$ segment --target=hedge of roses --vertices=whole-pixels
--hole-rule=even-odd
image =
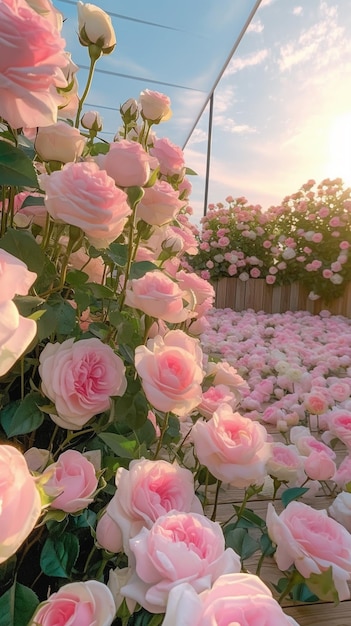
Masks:
[[[351,244],[351,189],[345,187],[341,179],[326,180],[317,185],[312,179],[303,185],[298,192],[286,197],[279,206],[272,206],[264,211],[260,205],[250,205],[245,198],[226,198],[227,206],[221,203],[210,205],[206,216],[201,219],[202,228],[198,236],[200,253],[192,259],[187,259],[189,265],[205,279],[212,280],[230,276],[246,281],[252,278],[264,278],[268,285],[283,285],[298,281],[308,289],[311,299],[322,297],[328,300],[341,296],[346,285],[351,279],[351,257],[349,251]]]
[[[266,521],[254,515],[246,505],[251,496],[261,492],[270,476],[286,487],[299,487],[284,493],[287,503],[321,482],[312,453],[322,454],[329,479],[335,466],[329,437],[349,441],[341,387],[336,392],[340,408],[329,421],[323,445],[305,431],[294,433],[296,471],[287,464],[278,475],[279,451],[272,443],[264,426],[247,414],[250,385],[236,367],[203,351],[199,336],[207,329],[215,291],[209,282],[182,267],[183,254],[196,255],[197,243],[189,218],[188,197],[191,189],[181,149],[153,131],[172,114],[168,96],[148,90],[120,105],[122,124],[111,144],[99,138],[103,122],[98,112],[82,110],[98,59],[113,52],[117,41],[109,15],[94,5],[78,2],[78,35],[90,58],[90,74],[82,96],[78,96],[77,71],[61,35],[63,17],[48,0],[3,0],[0,4],[0,31],[5,55],[0,62],[0,173],[1,195],[0,254],[0,620],[10,626],[131,626],[184,625],[184,613],[195,623],[228,624],[256,624],[258,615],[271,624],[297,624],[285,614],[277,601],[290,593],[294,599],[345,599],[351,574],[351,540],[336,497],[331,515],[341,520],[323,519],[326,536],[338,541],[339,551],[323,551],[311,541],[300,568],[301,537],[295,534],[289,554],[282,554],[281,524],[272,511]],[[229,523],[218,523],[216,511],[222,481],[242,490],[242,505],[234,509]],[[258,578],[262,560],[275,554],[282,576],[277,588]],[[299,502],[290,502],[285,513],[304,522],[315,514]],[[241,574],[244,559],[260,553],[256,574]],[[346,471],[339,466],[339,496],[347,497]],[[212,484],[217,488],[210,518],[206,513]],[[310,393],[308,405],[321,407]]]

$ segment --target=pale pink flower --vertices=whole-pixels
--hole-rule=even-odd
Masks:
[[[80,162],[78,163],[67,163],[60,171],[56,171],[49,175],[44,174],[40,176],[41,187],[46,191],[45,202],[47,210],[54,219],[76,226],[82,229],[91,243],[98,248],[105,248],[120,235],[131,212],[125,192],[117,187],[111,178],[93,162]]]
[[[270,445],[270,455],[267,461],[266,466],[267,473],[272,476],[275,477],[281,481],[295,481],[303,468],[303,463],[301,455],[298,452],[295,446],[291,445],[286,445],[279,442],[272,442]]]
[[[41,499],[33,477],[30,473],[25,459],[21,452],[13,446],[1,444],[0,449],[0,473],[1,477],[0,494],[0,563],[4,562],[15,553],[33,529],[41,513]]]
[[[62,121],[59,121],[55,124],[39,128],[35,140],[35,148],[38,154],[43,161],[59,161],[63,163],[68,163],[72,161],[76,161],[82,154],[87,140],[81,135],[79,130]]]
[[[198,593],[210,588],[220,575],[240,571],[240,557],[230,548],[225,549],[224,537],[220,525],[201,514],[172,511],[158,518],[151,529],[142,528],[138,535],[130,540],[130,546],[136,561],[136,571],[121,590],[122,595],[135,600],[150,612],[159,613],[165,611],[170,590],[181,582],[187,582]]]
[[[100,165],[115,182],[119,187],[140,186],[145,185],[150,176],[150,158],[148,154],[141,145],[140,143],[127,140],[121,140],[110,144],[110,148],[105,157],[101,158]]]
[[[96,527],[96,541],[98,546],[112,553],[117,553],[123,550],[122,532],[119,526],[106,510],[98,521]]]
[[[156,270],[148,273],[138,279],[133,279],[127,283],[125,304],[129,306],[138,309],[148,315],[172,323],[179,323],[184,321],[193,315],[192,311],[184,306],[183,300],[188,300],[186,292],[174,281],[161,271]]]
[[[180,583],[170,591],[163,626],[184,626],[187,622],[193,626],[229,626],[235,624],[244,624],[248,626],[257,626],[260,622],[272,626],[298,626],[297,622],[291,617],[285,614],[279,604],[274,600],[270,591],[258,577],[250,574],[242,573],[230,573],[232,574],[221,575],[214,583],[210,590],[198,594],[188,583]]]
[[[69,513],[76,513],[81,510],[86,508],[92,503],[94,499],[93,495],[97,488],[98,482],[95,471],[94,465],[82,454],[78,450],[67,450],[61,454],[56,462],[48,466],[43,475],[48,476],[48,480],[44,483],[43,488],[47,495],[54,497],[54,500],[50,503],[50,507],[54,509],[59,509]]]
[[[167,182],[162,180],[156,181],[153,186],[145,189],[144,195],[137,207],[137,217],[144,220],[147,223],[154,226],[161,226],[170,222],[176,217],[182,207],[184,202],[179,199],[179,193]]]
[[[337,495],[334,501],[329,508],[328,511],[331,517],[341,524],[351,533],[351,493],[343,491]]]
[[[144,118],[157,124],[160,122],[170,120],[172,113],[170,106],[171,102],[169,97],[159,92],[146,89],[140,93],[139,100],[141,108],[141,113]]]
[[[329,454],[323,450],[323,451],[312,450],[308,457],[305,458],[304,463],[304,469],[307,476],[313,480],[325,481],[330,479],[334,476],[336,469],[335,463]]]
[[[341,462],[332,479],[339,488],[344,489],[351,481],[351,456],[349,453]]]
[[[207,419],[211,418],[220,405],[224,403],[230,405],[232,409],[236,408],[238,404],[238,397],[225,385],[210,386],[202,395],[202,400],[197,409],[201,415]]]
[[[195,452],[201,464],[207,467],[216,478],[239,488],[243,488],[255,484],[262,484],[265,476],[265,464],[269,455],[269,447],[267,443],[267,433],[265,428],[260,424],[233,412],[232,408],[228,405],[222,403],[209,421],[198,420],[193,427],[192,436],[194,443]]]
[[[146,346],[138,346],[135,351],[135,367],[141,379],[143,388],[148,400],[156,409],[166,412],[171,411],[180,416],[184,416],[196,407],[201,401],[202,394],[201,383],[203,378],[202,361],[202,352],[198,340],[188,337],[182,330],[169,331],[164,337],[158,336],[148,342]]]
[[[94,416],[107,410],[110,406],[110,396],[123,396],[127,386],[123,361],[114,352],[108,345],[104,344],[96,337],[74,342],[74,339],[68,339],[61,343],[47,343],[39,358],[39,371],[42,381],[42,391],[55,405],[57,413],[51,415],[52,420],[64,429],[79,430]]]
[[[167,138],[160,138],[155,141],[153,146],[150,150],[150,154],[158,160],[161,174],[166,177],[178,176],[183,178],[185,171],[185,164],[183,151],[180,147],[174,144]]]
[[[56,122],[58,106],[63,102],[57,91],[56,87],[66,87],[66,81],[62,70],[68,63],[64,52],[65,44],[58,31],[50,22],[35,11],[23,0],[3,0],[0,4],[0,37],[2,44],[2,52],[0,64],[0,114],[13,128],[45,126]]]
[[[326,510],[319,511],[301,502],[294,501],[289,503],[283,512],[278,517],[271,502],[268,506],[266,521],[269,535],[271,539],[277,546],[275,557],[279,569],[284,571],[294,564],[296,568],[305,578],[309,578],[311,574],[321,574],[331,566],[333,581],[341,601],[350,598],[348,583],[351,576],[351,535],[342,525],[328,517]]]
[[[27,626],[50,626],[57,621],[59,615],[62,626],[66,626],[70,625],[75,626],[82,625],[82,618],[86,624],[94,624],[94,626],[110,626],[115,617],[116,609],[114,599],[111,592],[105,584],[96,580],[89,580],[85,582],[75,582],[64,585],[60,588],[58,592],[54,593],[37,607]]]

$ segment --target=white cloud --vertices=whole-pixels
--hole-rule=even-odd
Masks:
[[[298,6],[294,7],[292,12],[294,16],[299,16],[303,14],[303,7],[301,6]]]
[[[193,131],[193,132],[191,136],[187,145],[190,146],[201,143],[207,141],[208,135],[204,130],[197,128]]]
[[[226,76],[233,74],[246,68],[256,66],[264,62],[268,55],[268,49],[261,49],[263,50],[256,51],[250,54],[243,57],[234,57],[228,66],[224,74]]]
[[[252,22],[249,25],[246,31],[248,33],[259,33],[263,32],[264,28],[264,26],[260,19],[257,19]]]

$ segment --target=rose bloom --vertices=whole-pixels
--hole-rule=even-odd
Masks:
[[[35,141],[35,148],[38,154],[43,161],[59,161],[63,163],[67,163],[72,161],[76,161],[82,154],[87,140],[81,135],[79,130],[60,120],[56,124],[40,128],[38,130]]]
[[[63,17],[62,13],[58,10],[51,4],[51,0],[26,0],[27,4],[39,14],[49,21],[51,25],[60,31],[62,27],[63,23]]]
[[[238,412],[234,413],[229,405],[221,404],[208,422],[198,420],[193,427],[192,436],[196,455],[202,465],[206,466],[211,473],[218,479],[239,488],[243,488],[253,485],[262,484],[266,475],[265,465],[269,455],[269,446],[267,442],[267,432],[264,426],[247,418],[242,416]]]
[[[112,594],[106,585],[96,580],[90,580],[85,582],[75,582],[64,585],[55,593],[37,607],[28,625],[29,626],[51,626],[58,623],[62,626],[102,626],[111,626],[115,616],[116,608]]]
[[[29,271],[25,263],[24,263],[16,257],[0,248],[0,377],[6,374],[29,346],[35,337],[37,330],[37,326],[35,321],[24,317],[20,315],[16,306],[12,300],[16,295],[27,295],[30,288],[34,282],[37,276],[34,272]]]
[[[180,583],[170,591],[165,615],[162,626],[183,626],[187,625],[196,626],[262,626],[298,626],[297,622],[291,617],[285,614],[279,604],[273,597],[267,586],[256,576],[244,573],[230,573],[219,576],[211,588],[199,594],[187,583]]]
[[[24,456],[15,447],[8,445],[0,445],[0,565],[14,554],[33,529],[41,513],[41,499],[33,477],[30,473]]]
[[[171,411],[180,417],[184,416],[196,407],[201,402],[202,394],[201,384],[203,379],[202,360],[202,353],[199,341],[187,336],[181,329],[167,332],[164,337],[158,336],[148,341],[146,346],[138,346],[135,351],[135,367],[141,379],[143,389],[148,400],[156,409],[166,412]]]
[[[267,461],[266,466],[267,474],[276,478],[281,481],[295,481],[303,468],[303,463],[302,458],[294,445],[288,445],[278,442],[274,442],[270,444],[270,456]]]
[[[53,25],[29,6],[25,0],[3,0],[0,4],[0,37],[2,48],[0,64],[0,114],[13,128],[45,126],[57,121],[57,109],[62,100],[57,91],[56,87],[65,87],[67,83],[62,70],[68,63],[64,52],[65,41]]]
[[[94,465],[82,454],[76,450],[67,450],[61,454],[56,462],[48,466],[43,475],[49,477],[43,486],[45,493],[55,499],[50,503],[50,507],[54,509],[59,509],[68,513],[75,513],[88,507],[94,500],[93,495],[97,488],[98,482],[96,477]]]
[[[95,44],[100,47],[105,54],[111,53],[113,48],[116,44],[116,38],[111,19],[107,13],[93,4],[79,2],[77,3],[78,15],[78,25],[80,42],[84,45]]]
[[[351,493],[343,491],[337,495],[334,501],[328,510],[331,517],[341,524],[351,533]]]
[[[108,513],[106,510],[98,521],[96,527],[96,541],[98,546],[112,553],[117,553],[121,551],[123,546],[122,539],[122,535],[120,527]]]
[[[147,182],[150,176],[150,158],[148,154],[138,142],[126,140],[121,140],[110,144],[109,152],[101,160],[101,166],[114,181],[119,187],[140,186],[144,186]]]
[[[300,502],[293,501],[288,504],[285,510],[278,516],[275,511],[272,503],[268,503],[267,517],[266,521],[269,536],[276,545],[275,559],[280,570],[284,571],[294,564],[297,570],[307,579],[313,574],[321,574],[331,566],[333,579],[340,601],[350,598],[349,584],[351,571],[351,534],[335,520],[329,518],[325,510],[320,511]]]
[[[97,338],[91,338],[74,342],[74,339],[68,339],[61,343],[47,343],[39,358],[39,371],[42,381],[42,391],[55,405],[57,414],[51,414],[52,420],[61,427],[72,430],[79,430],[94,416],[110,408],[110,396],[123,396],[127,386],[123,361],[114,352],[108,345],[104,344]]]
[[[344,490],[349,483],[351,483],[351,456],[350,454],[344,458],[340,464],[333,477],[333,480],[338,487]]]
[[[150,612],[160,613],[165,610],[169,593],[171,589],[181,582],[188,582],[198,594],[209,588],[220,575],[240,571],[240,557],[230,548],[225,549],[225,543],[223,533],[219,524],[200,514],[172,511],[157,520],[150,529],[144,527],[137,536],[130,540],[130,547],[135,556],[136,564],[136,570],[128,582],[121,590],[122,595],[135,600]]]
[[[202,403],[196,408],[205,419],[210,419],[221,404],[228,404],[233,410],[237,406],[239,401],[237,395],[230,391],[229,386],[221,385],[211,387],[204,392],[202,396]]]
[[[184,290],[192,290],[195,294],[196,302],[197,306],[202,304],[209,299],[213,302],[215,297],[215,292],[213,286],[207,281],[203,279],[194,272],[186,272],[182,270],[176,273],[176,277],[179,283],[180,287]]]
[[[143,118],[156,124],[171,119],[172,113],[170,106],[170,98],[164,94],[146,89],[140,93],[139,100],[141,108],[141,113]]]
[[[276,281],[276,276],[271,275],[267,275],[265,279],[267,284],[273,285]]]
[[[156,270],[151,272],[147,272],[142,278],[130,280],[127,284],[125,304],[129,306],[140,310],[149,316],[161,319],[167,322],[174,323],[179,323],[184,321],[189,318],[192,314],[190,310],[184,307],[183,300],[187,300],[187,293],[180,288],[178,284],[161,271]]]
[[[305,396],[304,400],[304,404],[305,410],[314,415],[320,415],[324,413],[328,408],[328,403],[325,397],[322,393],[318,393],[316,390]]]
[[[179,199],[179,195],[167,181],[156,181],[153,186],[145,189],[144,195],[137,207],[137,218],[143,220],[148,224],[155,226],[161,226],[171,221],[176,217],[180,210],[184,206],[184,202]]]
[[[156,140],[153,146],[150,150],[150,154],[158,160],[161,174],[164,176],[172,176],[177,175],[182,177],[185,172],[185,164],[183,151],[180,147],[174,144],[167,138],[162,138]]]
[[[313,480],[317,480],[322,481],[330,480],[334,475],[336,470],[336,466],[334,461],[329,454],[324,451],[313,450],[309,455],[304,461],[304,469],[307,476]]]
[[[127,196],[124,191],[117,188],[112,178],[110,177],[93,162],[81,162],[77,163],[67,163],[60,171],[56,171],[49,175],[44,174],[40,176],[40,183],[46,193],[45,204],[50,215],[55,219],[81,228],[85,233],[90,243],[98,248],[105,248],[121,234],[131,210],[127,202]]]
[[[327,431],[323,433],[322,438],[328,444],[332,439],[337,438],[344,443],[348,450],[351,450],[351,411],[344,409],[334,409],[326,414],[327,426]]]
[[[181,467],[176,463],[172,464],[164,460],[152,460],[143,459],[131,461],[128,470],[122,467],[118,468],[115,479],[117,490],[107,506],[107,513],[120,529],[125,552],[129,553],[129,539],[138,534],[143,527],[150,528],[157,519],[172,510],[186,512],[203,513],[202,506],[194,491],[194,479],[191,471]]]
[[[351,388],[349,384],[343,381],[339,381],[334,383],[329,386],[329,391],[333,399],[337,402],[343,402],[348,399],[351,395]]]

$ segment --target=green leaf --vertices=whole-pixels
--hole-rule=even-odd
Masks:
[[[134,459],[134,453],[138,446],[136,440],[130,440],[121,435],[113,433],[100,433],[98,436],[117,456],[122,458],[129,459]]]
[[[72,570],[79,555],[79,541],[77,537],[70,533],[65,533],[62,537],[56,538],[54,540],[49,537],[46,540],[41,553],[40,564],[43,573],[49,576],[61,578],[70,578]]]
[[[9,228],[0,241],[0,247],[24,262],[30,271],[36,272],[38,276],[40,276],[46,263],[47,258],[43,251],[40,247],[31,233],[26,230],[17,230]]]
[[[185,174],[188,175],[197,175],[197,172],[196,172],[190,168],[186,167]]]
[[[21,204],[21,209],[22,209],[29,206],[45,206],[44,196],[40,197],[36,196],[27,196],[22,205]]]
[[[312,574],[307,580],[306,578],[306,583],[309,589],[318,596],[319,599],[328,602],[333,602],[338,605],[339,599],[338,593],[335,586],[333,576],[333,569],[331,565],[327,570],[320,574]]]
[[[153,263],[149,261],[143,261],[139,262],[136,262],[132,263],[129,279],[137,279],[142,277],[147,273],[159,269],[158,266]]]
[[[259,548],[258,542],[249,535],[247,530],[242,528],[236,528],[225,534],[226,547],[232,548],[239,555],[243,561],[253,555]]]
[[[276,550],[276,548],[273,544],[268,534],[264,533],[260,538],[260,543],[261,551],[265,556],[269,556],[273,555]]]
[[[94,296],[95,297],[99,299],[103,299],[105,298],[109,299],[113,298],[113,292],[110,288],[106,286],[101,284],[88,282],[84,285],[91,291]]]
[[[38,188],[38,181],[35,169],[30,158],[27,157],[22,150],[4,141],[0,141],[0,185],[23,187],[23,186]]]
[[[37,429],[42,423],[44,419],[43,413],[39,408],[41,404],[43,405],[48,401],[37,392],[30,392],[19,404],[11,420],[10,427],[7,431],[5,431],[8,437],[14,437],[14,436],[31,432]]]
[[[126,265],[128,257],[128,246],[124,244],[116,243],[111,243],[109,247],[105,252],[105,256],[114,263],[122,268]]]
[[[3,595],[0,598],[0,626],[27,626],[35,610],[39,603],[39,601],[35,593],[27,587],[18,583],[14,583],[12,587]]]
[[[87,281],[89,277],[84,271],[78,270],[72,269],[74,270],[69,271],[66,276],[66,282],[70,285],[74,287],[78,287],[84,285]]]
[[[250,527],[255,526],[264,529],[266,524],[265,521],[250,509],[245,508],[241,513],[239,522],[239,524],[242,520],[246,522],[246,527]],[[238,515],[241,506],[234,505],[234,509]]]
[[[142,391],[138,391],[132,395],[128,392],[121,397],[114,397],[114,420],[118,422],[126,422],[133,430],[141,427],[144,423],[147,417],[148,407],[145,396]]]
[[[92,146],[90,150],[90,155],[95,156],[99,154],[107,154],[110,148],[110,144],[108,143],[101,142],[97,142],[92,145]]]
[[[296,500],[303,495],[308,491],[308,488],[298,487],[293,487],[295,488],[290,488],[284,491],[281,496],[281,500],[283,504],[284,508],[286,508],[290,502]]]

